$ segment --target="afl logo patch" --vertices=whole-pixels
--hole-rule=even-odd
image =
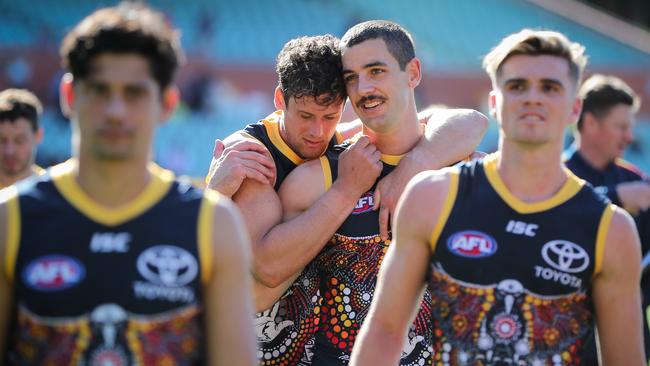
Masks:
[[[368,212],[373,210],[374,206],[373,193],[371,192],[367,192],[359,199],[355,207],[352,212],[353,215],[357,215]]]
[[[477,231],[463,231],[454,234],[448,239],[447,244],[449,251],[456,255],[471,258],[479,258],[493,255],[497,250],[497,243],[492,237],[484,233]]]
[[[29,263],[23,272],[23,281],[30,287],[36,290],[43,291],[57,291],[67,289],[80,283],[85,276],[85,269],[82,263],[75,259],[67,256],[59,255],[51,255],[38,258]]]

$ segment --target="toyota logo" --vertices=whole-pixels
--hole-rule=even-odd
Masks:
[[[175,246],[167,245],[160,245],[150,248],[141,253],[137,261],[137,267],[141,275],[148,280],[159,285],[177,287],[186,285],[194,279],[198,273],[198,265],[194,256],[184,249]]]
[[[587,253],[583,248],[576,244],[568,241],[560,240],[555,240],[545,243],[542,249],[542,255],[545,261],[554,268],[565,272],[576,273],[583,271],[589,266],[589,257]]]

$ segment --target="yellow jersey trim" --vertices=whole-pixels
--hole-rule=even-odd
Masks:
[[[602,265],[606,240],[612,218],[615,211],[615,206],[612,204],[608,204],[603,213],[601,217],[597,233],[595,252],[594,277],[600,273],[602,269]]]
[[[341,133],[337,130],[335,133],[336,144],[340,144],[344,142],[344,139]]]
[[[213,266],[213,257],[214,253],[213,246],[213,232],[215,208],[222,195],[215,191],[205,191],[201,204],[197,228],[198,248],[199,259],[201,270],[201,278],[204,285],[208,285],[212,276]]]
[[[5,200],[7,209],[7,229],[5,246],[5,272],[6,278],[9,284],[13,284],[15,267],[19,247],[20,235],[20,227],[21,223],[20,216],[20,210],[18,196],[18,192],[15,186],[11,186],[2,190],[2,195],[7,195]]]
[[[449,187],[445,201],[439,215],[438,219],[430,237],[430,241],[431,253],[434,253],[439,239],[443,229],[449,217],[458,193],[459,179],[460,170],[454,169],[449,171]]]
[[[107,226],[116,226],[134,218],[146,211],[159,201],[168,191],[174,179],[173,173],[160,167],[153,163],[149,164],[147,168],[150,173],[150,181],[141,193],[129,203],[115,208],[107,207],[96,202],[83,191],[76,181],[74,172],[78,163],[74,158],[51,168],[52,180],[56,187],[68,202],[90,219]]]
[[[280,132],[280,120],[275,118],[271,119],[270,116],[262,121],[269,137],[274,146],[280,150],[285,156],[295,164],[298,165],[302,164],[304,160],[294,152],[282,138]],[[283,116],[279,114],[279,118],[283,118]]]
[[[39,166],[35,164],[33,166],[32,164],[31,170],[33,174],[38,176],[42,175],[46,173],[46,170]]]
[[[484,159],[483,165],[486,176],[490,184],[501,198],[513,209],[521,214],[529,214],[544,211],[557,206],[565,202],[577,194],[585,184],[585,181],[577,177],[566,168],[564,170],[567,175],[567,180],[558,192],[551,197],[545,200],[531,203],[525,202],[514,196],[507,188],[500,176],[497,170],[497,160],[498,154],[492,154]]]
[[[332,184],[332,180],[331,167],[329,161],[326,156],[322,156],[318,159],[320,160],[320,164],[323,174],[325,187],[325,191],[329,190]]]
[[[405,155],[395,155],[381,154],[381,156],[380,160],[388,165],[397,166],[401,160],[404,156]]]

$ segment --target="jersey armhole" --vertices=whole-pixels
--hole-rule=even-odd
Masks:
[[[615,211],[615,206],[612,204],[608,204],[602,214],[598,228],[595,249],[595,260],[594,268],[593,277],[597,276],[602,269],[602,265],[605,246],[607,234],[608,234],[612,218]]]
[[[20,211],[17,191],[15,186],[10,186],[4,190],[7,195],[6,203],[7,213],[7,229],[5,247],[5,261],[4,266],[7,282],[11,285],[13,284],[15,267],[19,246],[20,236]]]
[[[198,252],[201,271],[201,280],[204,286],[208,284],[212,275],[214,250],[213,249],[213,231],[215,208],[220,198],[220,193],[213,191],[205,191],[201,204],[199,212],[198,227],[197,226],[198,234]]]
[[[445,201],[439,215],[438,219],[430,237],[430,242],[431,254],[435,253],[435,251],[439,238],[452,210],[458,192],[459,178],[460,171],[458,169],[449,170],[449,187]]]
[[[332,184],[332,174],[331,167],[329,161],[326,156],[322,156],[318,159],[320,160],[320,164],[323,174],[324,181],[325,187],[325,191],[329,190]]]

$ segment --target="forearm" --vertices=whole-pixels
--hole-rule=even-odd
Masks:
[[[351,357],[350,366],[375,366],[388,365],[393,366],[399,364],[404,336],[395,332],[381,323],[368,318],[355,344]]]
[[[297,216],[273,228],[254,245],[255,278],[268,287],[277,286],[299,271],[315,257],[349,215],[354,207],[358,198],[353,197],[335,183],[332,187],[304,212]]]
[[[445,110],[437,111],[426,126],[424,137],[407,156],[411,157],[411,164],[418,166],[420,171],[445,167],[464,159],[474,151],[487,130],[488,122],[487,118],[479,112],[468,109],[461,109],[457,110]]]

